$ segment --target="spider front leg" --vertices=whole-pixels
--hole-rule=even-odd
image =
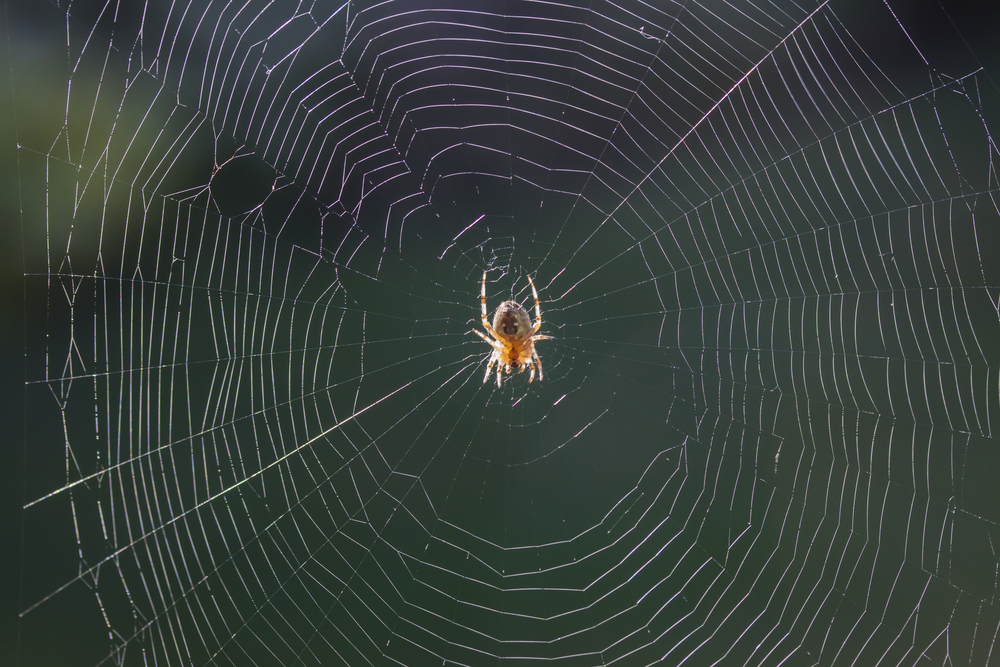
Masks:
[[[534,376],[536,365],[540,382],[544,380],[542,365],[536,350],[532,349],[532,361],[534,364],[531,369],[531,373],[529,377],[529,383],[531,382]],[[536,340],[542,337],[535,337]],[[550,337],[543,337],[545,338],[552,338]]]
[[[488,380],[492,369],[497,360],[496,354],[491,354],[489,362],[483,379],[483,383],[486,383]],[[498,367],[498,386],[499,384],[499,365]]]
[[[488,380],[491,370],[496,363],[497,365],[497,381],[498,387],[501,386],[501,373],[503,366],[500,361],[504,352],[502,345],[497,341],[489,337],[478,330],[473,329],[469,333],[475,333],[486,342],[490,344],[493,349],[489,361],[483,380],[484,384]]]

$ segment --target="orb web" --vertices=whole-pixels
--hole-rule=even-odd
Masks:
[[[999,628],[995,428],[1000,348],[996,149],[997,88],[961,32],[940,7],[769,2],[262,2],[191,2],[43,3],[8,8],[27,307],[26,443],[21,640],[24,664],[42,654],[55,623],[72,629],[68,664],[329,665],[554,663],[570,665],[989,664]],[[485,269],[490,310],[509,298],[530,306],[529,274],[540,292],[545,381],[518,374],[483,383],[489,351],[478,337],[480,277]]]

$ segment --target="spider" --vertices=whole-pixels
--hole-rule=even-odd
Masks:
[[[486,273],[484,270],[481,289],[481,311],[482,323],[489,336],[474,328],[470,333],[475,333],[492,346],[493,350],[490,356],[483,382],[487,381],[494,364],[497,364],[496,376],[497,386],[501,387],[501,373],[515,371],[530,368],[529,383],[533,381],[537,365],[539,380],[543,380],[542,364],[533,344],[537,341],[553,339],[552,335],[536,335],[542,324],[538,295],[530,276],[528,278],[534,299],[536,315],[534,326],[531,325],[528,313],[522,305],[516,301],[505,301],[497,309],[491,326],[487,318],[486,291]]]

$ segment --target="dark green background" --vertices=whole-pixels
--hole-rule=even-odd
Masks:
[[[718,59],[703,62],[636,34],[647,7],[604,21],[605,4],[441,3],[440,22],[422,24],[406,11],[434,3],[376,5],[346,30],[333,3],[290,21],[292,3],[252,3],[210,42],[191,17],[168,5],[6,2],[3,7],[3,356],[8,435],[4,440],[4,631],[1,662],[24,665],[95,665],[124,643],[124,663],[220,664],[492,664],[554,659],[560,664],[712,664],[923,664],[986,664],[998,624],[996,544],[1000,543],[995,424],[1000,412],[996,176],[996,19],[973,4],[833,2],[802,30],[791,30],[816,7],[784,7],[788,42],[747,79],[742,100],[787,89],[744,115],[724,101],[715,117],[758,127],[760,143],[720,140],[721,124],[705,123],[669,157],[664,152],[782,37],[720,3],[696,5],[673,29],[699,34],[711,12],[771,46],[758,51],[708,32]],[[487,349],[468,329],[479,324],[479,279],[488,268],[490,309],[508,297],[528,303],[527,272],[542,292],[545,382],[481,383]],[[339,58],[361,94],[316,90],[314,116],[265,116],[261,110],[302,83],[328,79]],[[797,87],[777,74],[811,76],[795,58],[823,45],[833,53],[811,53],[840,87]],[[580,40],[579,51],[515,47],[521,31]],[[316,126],[319,138],[286,150],[268,131]],[[680,91],[662,82],[691,62],[703,79]],[[325,22],[285,71],[286,57],[314,28]],[[450,66],[419,76],[419,55]],[[336,154],[325,180],[308,165]],[[464,68],[505,61],[506,75]],[[89,481],[20,509],[81,477]],[[216,67],[249,62],[226,79]],[[341,140],[357,148],[344,156],[331,147]],[[633,92],[612,84],[639,80]]]

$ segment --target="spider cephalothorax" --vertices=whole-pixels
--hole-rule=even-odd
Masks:
[[[533,381],[537,366],[539,381],[543,379],[542,366],[538,355],[534,348],[534,341],[552,339],[552,336],[536,335],[542,324],[538,294],[529,275],[528,278],[535,304],[536,318],[533,326],[528,313],[522,305],[515,301],[505,301],[497,309],[491,326],[487,318],[486,291],[486,272],[484,272],[481,289],[481,311],[482,323],[489,336],[478,330],[472,330],[493,348],[483,381],[487,381],[493,366],[497,365],[496,375],[497,385],[501,386],[501,372],[523,371],[530,367],[529,383]]]

